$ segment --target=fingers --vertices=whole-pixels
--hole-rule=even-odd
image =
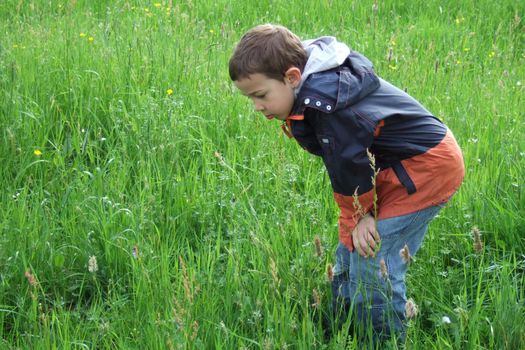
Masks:
[[[375,258],[375,251],[377,247],[380,240],[378,235],[376,231],[361,230],[357,230],[353,236],[353,242],[358,254],[364,257],[370,257]]]
[[[360,236],[359,243],[359,248],[358,253],[360,250],[360,255],[364,257],[368,257],[368,253],[369,249],[366,240],[361,237]]]
[[[375,219],[370,216],[364,216],[359,222],[354,229],[352,233],[352,238],[355,248],[359,255],[366,257],[375,257],[375,251],[380,241],[380,237],[376,229],[375,223]]]
[[[376,244],[371,234],[369,233],[365,236],[366,242],[366,246],[364,250],[366,253],[366,257],[375,257],[375,248]]]
[[[364,250],[363,249],[362,245],[363,241],[360,236],[359,227],[356,227],[353,232],[352,234],[352,238],[354,247],[359,255],[364,256],[366,255]]]
[[[354,237],[354,246],[359,254],[364,257],[375,257],[375,253],[376,243],[372,235],[368,232],[358,232]]]
[[[374,226],[374,228],[371,232],[372,235],[375,241],[375,242],[379,243],[381,239],[380,240],[380,236],[378,232],[375,228]]]
[[[368,246],[373,250],[375,250],[376,246],[376,240],[375,240],[373,235],[372,232],[368,232],[368,234],[366,236]]]

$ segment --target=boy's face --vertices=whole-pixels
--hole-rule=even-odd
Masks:
[[[290,114],[295,100],[294,93],[294,88],[298,86],[300,82],[301,74],[299,68],[290,68],[285,74],[284,81],[280,81],[266,76],[266,75],[259,73],[252,74],[245,78],[233,82],[239,90],[253,101],[255,110],[264,114],[267,119],[271,119],[276,118],[280,120],[285,120]]]

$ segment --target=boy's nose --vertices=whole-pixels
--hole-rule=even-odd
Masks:
[[[254,105],[255,110],[259,112],[260,111],[264,110],[264,108],[262,104],[260,103],[255,102]]]

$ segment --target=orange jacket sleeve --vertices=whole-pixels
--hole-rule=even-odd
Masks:
[[[358,205],[353,196],[346,196],[338,193],[334,193],[334,197],[340,209],[339,223],[339,241],[343,243],[351,252],[353,249],[352,232],[362,216],[371,211],[373,207],[374,195],[373,189],[367,192],[358,196],[357,197]]]

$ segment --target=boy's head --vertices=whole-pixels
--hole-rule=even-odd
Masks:
[[[269,24],[263,24],[255,27],[245,33],[237,45],[233,54],[229,62],[229,71],[231,80],[234,81],[246,78],[250,75],[256,73],[264,74],[269,78],[284,81],[285,72],[291,67],[297,67],[302,71],[307,61],[307,55],[302,45],[301,41],[296,35],[286,28],[282,26]]]
[[[294,89],[300,84],[301,74],[307,61],[307,55],[299,38],[285,27],[271,24],[265,24],[254,27],[245,34],[237,45],[229,63],[229,69],[230,77],[241,91],[253,100],[256,110],[261,111],[268,119],[277,118],[283,120],[287,117],[292,108],[294,100]]]

